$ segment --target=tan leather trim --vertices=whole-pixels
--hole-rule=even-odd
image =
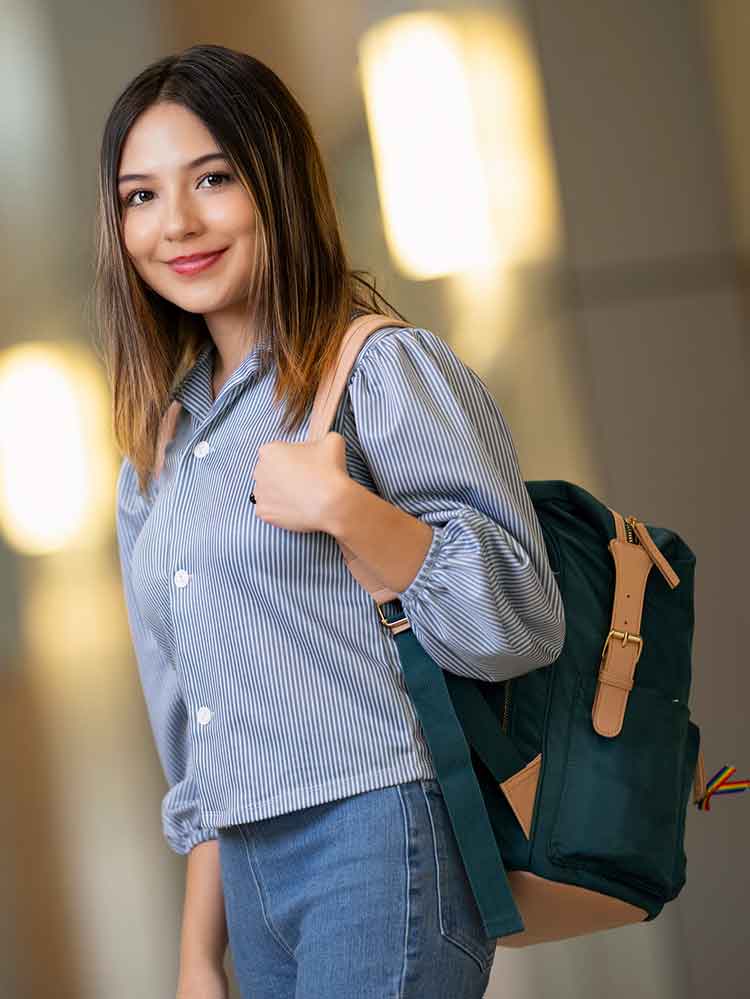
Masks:
[[[679,578],[654,543],[645,525],[632,516],[628,520],[641,544],[628,543],[625,521],[619,512],[609,508],[613,516],[616,537],[611,539],[608,546],[615,562],[615,587],[609,637],[602,654],[595,697],[592,709],[593,727],[601,736],[616,737],[622,729],[629,692],[633,686],[636,666],[642,652],[642,637],[640,633],[646,584],[652,566],[656,566],[672,589],[679,584]]]
[[[405,321],[374,313],[356,318],[348,328],[341,341],[338,362],[328,377],[320,384],[312,409],[306,441],[315,441],[321,439],[329,432],[356,358],[370,335],[380,328],[393,326],[408,328],[410,324]],[[339,542],[347,567],[356,580],[373,598],[378,605],[399,599],[398,594],[387,587],[351,549]],[[405,621],[389,629],[395,634],[410,628],[409,621]]]
[[[353,320],[341,340],[338,362],[331,373],[320,385],[314,403],[306,440],[315,441],[324,437],[329,432],[340,400],[355,361],[367,338],[378,329],[388,326],[408,328],[410,324],[401,320],[374,313]]]
[[[621,731],[629,692],[632,688],[636,666],[642,647],[636,642],[613,636],[607,644],[606,652],[602,659],[592,711],[593,726],[600,735],[613,738]],[[610,628],[639,638],[646,582],[653,563],[641,546],[613,538],[608,546],[615,562],[615,589]]]
[[[703,753],[702,749],[699,749],[694,775],[693,792],[693,802],[697,803],[705,796],[707,783]]]
[[[581,887],[547,880],[527,871],[508,871],[508,880],[516,903],[521,913],[525,928],[522,932],[498,938],[497,946],[520,947],[585,935],[643,921],[649,915],[646,910],[616,898]]]
[[[617,540],[626,542],[627,540],[624,517],[616,511],[611,508],[608,508],[613,515]]]
[[[527,839],[529,840],[536,794],[540,772],[542,754],[540,753],[518,772],[499,784],[516,816],[522,828]]]
[[[646,583],[654,561],[643,545],[628,543],[625,522],[620,513],[609,508],[613,516],[616,536],[607,544],[615,563],[615,585],[609,637],[603,649],[592,713],[593,728],[602,736],[611,737],[618,735],[622,728],[629,692],[633,685],[636,665],[642,650],[640,630]]]
[[[662,574],[670,587],[674,589],[679,583],[679,578],[653,541],[645,525],[641,522],[633,518],[633,527],[646,551],[649,555],[652,561]]]

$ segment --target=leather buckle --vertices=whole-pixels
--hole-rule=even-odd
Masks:
[[[601,656],[601,662],[605,659],[610,640],[614,637],[622,640],[623,649],[629,641],[638,644],[638,650],[634,664],[634,667],[638,661],[642,652],[643,645],[643,641],[641,637],[632,633],[625,631],[620,631],[616,629],[611,629],[608,634],[604,644]]]
[[[404,630],[404,625],[409,628],[410,626],[409,622],[406,616],[402,617],[395,621],[389,622],[385,617],[381,609],[381,605],[376,602],[376,607],[382,624],[392,632],[396,629],[400,630]]]

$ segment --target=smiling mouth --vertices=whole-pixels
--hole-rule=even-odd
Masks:
[[[182,274],[191,274],[196,273],[205,269],[220,259],[228,247],[214,253],[180,259],[168,264],[175,272]]]

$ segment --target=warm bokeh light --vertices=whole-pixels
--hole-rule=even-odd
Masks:
[[[497,15],[470,11],[450,15],[427,13],[402,14],[383,21],[368,30],[360,41],[360,72],[386,238],[397,265],[409,278],[426,279],[505,266],[510,262],[547,257],[559,249],[558,203],[538,72],[528,38],[521,24],[510,14]]]
[[[26,555],[51,553],[72,546],[89,546],[111,531],[111,506],[114,471],[112,453],[108,438],[108,417],[107,398],[102,381],[88,357],[80,348],[40,342],[23,343],[0,353],[0,528],[9,546]]]
[[[433,278],[462,270],[484,260],[490,251],[487,184],[480,159],[468,83],[458,35],[449,17],[431,14],[407,14],[388,19],[365,33],[360,44],[362,82],[387,240],[400,267],[412,278]]]

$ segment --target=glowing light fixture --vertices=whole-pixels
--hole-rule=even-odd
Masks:
[[[557,194],[547,137],[543,100],[530,42],[520,21],[509,12],[498,14],[472,10],[450,14],[422,12],[397,15],[372,26],[360,39],[360,73],[387,243],[399,267],[411,278],[424,279],[495,267],[556,252],[559,242]]]
[[[57,551],[75,543],[84,545],[100,538],[108,528],[109,506],[112,494],[113,461],[107,437],[108,429],[106,394],[86,355],[71,348],[38,342],[21,344],[0,354],[0,528],[9,544],[24,554],[35,555]]]

